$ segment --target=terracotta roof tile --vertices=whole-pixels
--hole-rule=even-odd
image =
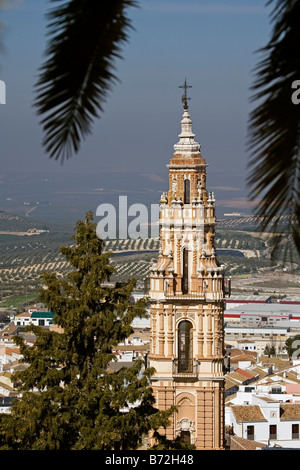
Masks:
[[[268,376],[268,372],[266,371],[262,368],[258,366],[251,369],[252,374],[253,372],[256,376],[257,374],[259,375],[259,379],[261,379],[267,376]]]
[[[225,381],[225,390],[228,390],[235,386],[239,386],[241,384],[237,382],[237,381],[230,378],[226,376]]]
[[[249,379],[253,379],[257,374],[256,374],[251,371],[247,371],[240,368],[236,368],[238,369],[235,369],[235,373],[236,372],[242,375],[243,375],[247,378]]]
[[[255,450],[258,448],[262,448],[266,447],[266,445],[256,441],[252,440],[245,439],[237,436],[230,436],[231,445],[230,446],[230,450]]]
[[[280,419],[283,420],[290,420],[295,419],[299,420],[300,418],[300,404],[295,404],[291,403],[289,404],[281,404],[280,407]]]
[[[259,405],[236,405],[231,408],[234,414],[237,421],[238,422],[242,422],[263,421],[267,421],[262,412]]]
[[[248,379],[249,381],[249,377],[246,377],[245,375],[235,371],[234,371],[227,375],[230,376],[227,378],[234,380],[239,384],[244,384]]]

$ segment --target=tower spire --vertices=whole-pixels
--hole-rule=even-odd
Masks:
[[[195,135],[192,130],[192,121],[190,117],[188,106],[188,102],[190,99],[187,95],[187,89],[193,87],[187,84],[186,78],[184,84],[178,87],[184,89],[184,93],[182,96],[182,100],[184,109],[181,122],[181,132],[179,135],[180,139],[178,143],[174,145],[175,152],[185,156],[194,153],[200,153],[200,144],[194,140]]]
[[[192,86],[187,85],[187,82],[185,77],[185,80],[184,85],[179,86],[179,88],[183,88],[184,89],[184,93],[182,97],[182,101],[184,105],[184,109],[188,109],[188,103],[187,103],[189,99],[191,98],[187,97],[187,90],[188,88],[192,88]]]

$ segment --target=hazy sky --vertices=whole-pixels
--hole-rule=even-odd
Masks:
[[[255,51],[266,44],[271,30],[269,19],[270,6],[266,7],[263,0],[224,1],[206,0],[140,0],[140,9],[132,8],[129,12],[135,30],[130,33],[130,39],[123,49],[123,59],[117,62],[117,73],[121,82],[115,86],[105,106],[105,112],[100,120],[95,122],[93,132],[83,144],[78,155],[67,161],[61,169],[60,163],[48,159],[41,146],[41,128],[32,106],[34,85],[46,42],[46,23],[45,14],[51,2],[44,0],[15,0],[13,8],[0,14],[5,27],[2,37],[6,49],[0,57],[0,79],[6,81],[6,105],[0,105],[1,174],[13,170],[61,171],[62,175],[75,171],[99,173],[108,172],[134,172],[149,175],[149,180],[166,179],[167,172],[166,165],[173,154],[173,146],[178,140],[182,110],[180,85],[187,79],[192,88],[189,92],[190,100],[190,112],[197,141],[201,143],[202,154],[209,164],[208,180],[218,193],[218,188],[244,189],[247,159],[245,149],[250,90],[253,78],[251,72],[259,57]]]

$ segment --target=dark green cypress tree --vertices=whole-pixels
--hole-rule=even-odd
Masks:
[[[161,413],[154,408],[154,400],[149,383],[152,370],[144,368],[144,361],[139,359],[133,362],[132,366],[115,372],[107,367],[115,357],[111,349],[131,334],[133,318],[146,316],[146,301],[142,299],[132,305],[130,299],[135,283],[134,279],[124,283],[117,283],[112,287],[107,284],[114,270],[109,262],[110,254],[103,252],[103,243],[97,236],[92,215],[89,211],[83,221],[77,222],[73,246],[60,248],[73,269],[62,280],[52,273],[43,273],[44,286],[40,299],[55,314],[54,322],[63,332],[45,330],[41,327],[31,327],[36,336],[35,346],[27,346],[21,337],[17,336],[16,341],[20,348],[28,367],[25,371],[16,373],[22,384],[22,397],[13,405],[11,414],[3,415],[0,422],[0,449],[41,450],[124,450],[137,448],[145,434],[166,425],[173,409]],[[124,408],[131,404],[135,405],[124,413]]]

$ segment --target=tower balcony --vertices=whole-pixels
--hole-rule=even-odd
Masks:
[[[205,293],[195,293],[197,292],[191,293],[183,293],[179,291],[180,292],[176,292],[168,293],[170,292],[165,292],[165,298],[171,300],[180,299],[184,300],[193,299],[205,299]]]
[[[197,380],[198,376],[198,374],[199,364],[197,360],[193,359],[174,359],[173,362],[172,374],[173,378],[177,379],[186,380]]]
[[[177,292],[175,293],[165,293],[164,297],[168,300],[192,300],[196,299],[210,301],[219,301],[223,300],[224,297],[223,292],[211,292],[187,293]]]

